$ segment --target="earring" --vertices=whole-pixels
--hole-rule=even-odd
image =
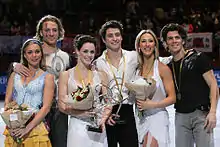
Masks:
[[[139,46],[138,51],[140,54],[140,48]]]

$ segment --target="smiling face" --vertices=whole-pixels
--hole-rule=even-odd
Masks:
[[[95,57],[95,47],[94,43],[86,42],[86,44],[85,42],[79,50],[76,50],[76,52],[78,56],[78,62],[82,62],[84,65],[88,67],[89,66],[90,66]]]
[[[24,50],[24,57],[26,60],[28,64],[28,66],[39,67],[40,63],[42,59],[42,53],[41,49],[39,45],[34,43],[30,43]]]
[[[55,22],[51,21],[45,21],[42,26],[42,31],[41,29],[40,33],[43,39],[43,43],[44,42],[49,45],[51,46],[55,46],[57,42],[59,35],[58,26]]]
[[[155,42],[153,37],[150,33],[146,33],[144,34],[140,37],[140,39],[139,46],[140,50],[143,54],[143,55],[148,57],[154,54],[155,48]]]
[[[103,39],[103,41],[108,49],[112,50],[113,51],[117,51],[121,49],[122,37],[122,36],[119,29],[117,28],[108,28],[106,31],[105,39]]]
[[[183,46],[184,42],[181,37],[179,33],[177,32],[179,31],[170,31],[167,33],[166,44],[167,45],[169,52],[170,50],[171,54],[175,54],[174,55],[179,53],[183,48],[184,50]]]

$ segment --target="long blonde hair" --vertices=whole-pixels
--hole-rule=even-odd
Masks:
[[[139,68],[142,67],[143,63],[143,54],[140,49],[139,45],[140,43],[140,39],[143,34],[150,33],[148,34],[152,35],[153,38],[155,43],[155,48],[154,53],[155,59],[158,59],[159,57],[159,45],[158,40],[155,34],[152,30],[148,29],[146,30],[141,30],[136,37],[135,42],[135,48],[138,54],[138,58]]]

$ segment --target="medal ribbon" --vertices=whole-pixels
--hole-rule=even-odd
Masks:
[[[174,75],[174,79],[175,85],[177,89],[178,93],[180,93],[181,77],[182,69],[182,67],[184,58],[182,58],[179,69],[179,73],[178,78],[179,85],[178,87],[177,81],[175,69],[174,64],[174,62],[172,62],[172,69],[174,74],[172,75]]]
[[[180,93],[181,86],[181,82],[182,68],[183,62],[185,58],[189,55],[189,53],[188,55],[189,51],[185,51],[187,52],[184,52],[184,56],[181,60],[180,66],[179,69],[179,74],[178,79],[179,85],[178,87],[177,81],[175,69],[174,64],[174,62],[172,62],[172,70],[174,74],[173,73],[175,85],[177,89],[179,95]]]
[[[122,87],[124,83],[124,79],[126,66],[126,63],[124,55],[122,55],[124,64],[124,67],[122,75],[121,89],[120,89],[118,81],[116,78],[116,76],[113,70],[112,64],[111,63],[107,55],[107,51],[106,53],[105,56],[106,54],[106,59],[109,65],[110,65],[110,69],[112,73],[117,86],[119,93],[121,97],[122,98],[123,98],[122,93]]]

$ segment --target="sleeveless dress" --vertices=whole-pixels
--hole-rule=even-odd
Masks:
[[[19,105],[24,103],[25,104],[32,108],[33,108],[37,111],[39,111],[42,106],[43,100],[43,93],[45,82],[45,77],[47,74],[47,72],[45,72],[35,79],[31,81],[26,85],[24,85],[21,81],[21,77],[19,74],[15,74],[14,79],[13,94],[13,98]],[[22,142],[21,146],[34,147],[51,147],[51,144],[48,136],[48,132],[43,122],[42,122],[34,128],[29,134],[27,138]],[[19,146],[13,139],[10,135],[7,129],[5,129],[4,134],[6,136],[5,141],[5,147],[17,147]]]
[[[151,142],[150,140],[152,136],[157,140],[159,147],[168,147],[169,145],[169,122],[168,113],[166,109],[167,108],[162,108],[148,109],[143,111],[143,117],[138,117],[138,110],[136,107],[135,112],[135,117],[138,134],[139,142],[140,147],[142,143],[145,136],[148,132],[150,133],[148,139],[148,143]],[[158,67],[158,60],[155,60],[154,65],[154,72],[152,77],[156,82],[156,86],[157,88],[155,93],[152,99],[152,101],[160,101],[166,98],[166,94],[164,86],[161,78],[160,77]],[[137,73],[139,72],[138,70]]]
[[[87,130],[87,125],[91,125],[92,121],[91,123],[90,117],[85,117],[71,116],[69,122],[67,140],[67,147],[72,147],[76,146],[83,147],[99,147],[108,146],[106,145],[107,141],[106,134],[105,132],[101,133],[92,132]],[[76,81],[74,79],[74,68],[73,68],[68,71],[69,76],[68,83],[68,93],[69,95],[72,91],[77,89]],[[91,89],[93,93],[94,97],[94,99],[97,99],[98,94],[99,90],[97,92],[97,85],[101,83],[101,81],[98,75],[97,71],[93,71],[93,84],[91,85]]]

